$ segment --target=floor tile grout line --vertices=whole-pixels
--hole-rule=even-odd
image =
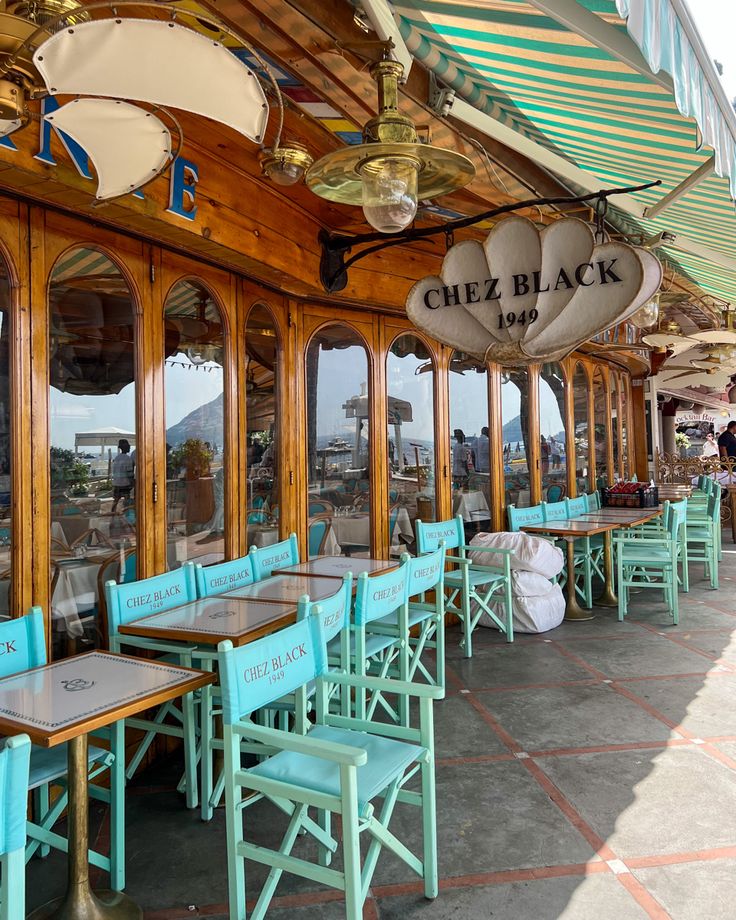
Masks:
[[[687,644],[686,641],[674,635],[658,630],[653,627],[645,626],[646,630],[694,653],[698,654],[715,663],[719,660],[716,657],[705,651],[694,646]]]
[[[629,871],[616,875],[617,880],[647,914],[653,920],[672,920],[671,916],[644,884]]]
[[[553,681],[534,684],[524,684],[495,687],[489,686],[466,689],[457,692],[461,695],[469,694],[517,692],[521,690],[552,689],[580,686],[593,686],[602,682],[596,678],[584,678],[584,679],[554,682]],[[734,677],[734,672],[727,670],[720,671],[712,670],[708,671],[630,677],[605,678],[611,682],[624,683],[630,683],[671,680],[683,680],[693,678],[703,678]]]
[[[602,681],[607,680],[608,676],[594,667],[565,647],[560,640],[552,640],[550,644],[554,648],[563,656],[569,659],[592,674],[597,680]]]

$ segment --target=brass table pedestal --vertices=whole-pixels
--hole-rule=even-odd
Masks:
[[[144,911],[124,893],[109,891],[92,892],[89,882],[88,842],[88,736],[84,734],[71,739],[68,743],[68,824],[69,842],[68,865],[68,885],[66,894],[45,904],[29,915],[29,920],[45,920],[50,917],[56,920],[114,920],[141,920]]]
[[[593,601],[595,605],[601,607],[618,607],[618,598],[614,589],[612,550],[612,538],[611,531],[606,531],[603,536],[604,538],[604,574],[605,580],[604,589],[601,595]]]
[[[588,609],[581,607],[577,600],[577,595],[575,583],[574,546],[575,536],[564,536],[566,543],[567,565],[566,606],[564,618],[567,621],[579,621],[590,620],[594,618],[594,614]]]

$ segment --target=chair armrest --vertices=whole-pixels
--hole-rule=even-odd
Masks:
[[[367,753],[363,749],[328,741],[313,739],[306,736],[248,722],[232,725],[233,732],[278,749],[315,757],[340,764],[358,767],[367,763]],[[331,682],[334,675],[330,675]]]
[[[507,548],[496,548],[488,546],[478,546],[469,544],[462,547],[465,551],[476,551],[512,556],[515,551]]]
[[[435,686],[382,678],[363,676],[341,672],[328,672],[323,678],[330,684],[336,683],[348,686],[362,687],[366,689],[387,693],[394,693],[428,699],[436,700],[445,698],[445,692],[443,688]]]

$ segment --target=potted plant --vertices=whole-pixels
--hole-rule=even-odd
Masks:
[[[691,444],[690,438],[684,433],[679,432],[675,434],[675,444],[679,451],[680,455],[683,459],[687,457],[687,452]]]

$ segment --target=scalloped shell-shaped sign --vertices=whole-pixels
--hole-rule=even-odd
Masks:
[[[489,234],[485,242],[463,241],[448,249],[439,276],[426,277],[413,286],[406,301],[407,314],[414,324],[436,339],[470,355],[510,367],[561,359],[583,342],[630,317],[659,290],[662,279],[662,265],[650,251],[620,242],[596,242],[592,227],[579,219],[565,217],[539,231],[529,219],[515,216],[500,221]]]

